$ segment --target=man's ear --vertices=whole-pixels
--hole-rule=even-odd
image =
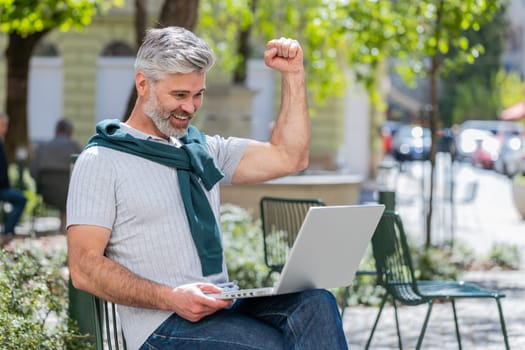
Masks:
[[[140,71],[136,73],[135,78],[135,83],[138,96],[145,96],[149,95],[149,88],[150,86],[149,81],[146,77],[143,72]]]

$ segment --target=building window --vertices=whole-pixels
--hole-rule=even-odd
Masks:
[[[116,41],[109,44],[102,50],[101,55],[101,56],[106,57],[125,57],[134,56],[135,52],[131,49],[129,45],[123,42],[119,41]]]
[[[43,40],[39,41],[41,42],[38,42],[34,49],[33,54],[34,56],[47,57],[55,57],[59,56],[59,53],[55,46],[52,44]]]

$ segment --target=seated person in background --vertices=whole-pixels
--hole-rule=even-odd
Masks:
[[[8,162],[4,144],[4,139],[8,129],[9,119],[7,113],[0,112],[0,200],[12,204],[12,209],[4,216],[4,228],[3,233],[0,237],[0,247],[4,247],[6,245],[14,238],[16,225],[19,221],[25,207],[27,200],[24,194],[12,187],[11,187],[8,175]],[[1,207],[0,210],[4,210]]]
[[[300,171],[308,165],[310,138],[310,120],[308,114],[302,48],[296,40],[281,38],[268,42],[264,57],[267,66],[282,74],[281,106],[269,143],[241,138],[203,135],[190,122],[203,101],[206,74],[216,58],[206,42],[181,27],[148,30],[135,61],[135,85],[138,95],[133,111],[127,121],[107,120],[97,124],[96,133],[76,161],[71,178],[67,202],[67,229],[69,269],[74,286],[109,301],[116,303],[128,349],[304,349],[348,349],[338,308],[333,294],[326,290],[314,290],[263,298],[241,299],[234,301],[216,299],[206,294],[222,291],[221,286],[229,281],[221,243],[219,182],[241,184],[261,182]]]
[[[61,221],[60,232],[65,232],[65,220],[66,202],[69,178],[71,159],[71,154],[77,154],[81,152],[82,148],[80,144],[72,138],[74,129],[73,124],[69,119],[61,119],[56,124],[54,138],[38,146],[31,160],[29,167],[30,173],[35,180],[37,187],[37,191],[43,198],[44,203],[57,207],[61,213]]]

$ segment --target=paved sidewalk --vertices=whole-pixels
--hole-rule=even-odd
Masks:
[[[478,181],[479,191],[474,202],[456,206],[456,221],[454,237],[458,242],[463,242],[479,255],[487,254],[494,243],[499,242],[517,245],[522,252],[522,267],[525,262],[525,223],[513,207],[509,180],[494,173],[461,164],[456,170],[456,179],[457,195],[461,195],[461,191],[469,181]],[[496,289],[505,293],[506,297],[501,300],[511,349],[525,349],[525,267],[517,271],[480,271],[466,272],[463,276],[463,280],[473,282],[490,289]],[[504,349],[496,301],[490,299],[458,300],[456,304],[463,349],[488,350]],[[410,234],[423,236],[422,211],[420,194],[422,169],[415,166],[400,174],[397,195],[399,200],[396,209],[400,212],[406,231]],[[434,305],[423,343],[423,349],[436,350],[458,349],[454,325],[451,303],[442,303]],[[343,321],[350,349],[364,349],[378,311],[377,307],[359,307],[346,308]],[[401,306],[398,310],[403,345],[404,349],[414,349],[420,332],[427,309],[426,305],[418,306]],[[373,338],[370,349],[398,349],[393,307],[385,307]],[[451,232],[441,228],[437,233],[447,235]]]

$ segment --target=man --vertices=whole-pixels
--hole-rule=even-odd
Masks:
[[[236,184],[255,183],[294,173],[306,168],[309,156],[310,128],[306,96],[302,49],[297,41],[285,38],[270,41],[264,54],[265,65],[283,74],[281,107],[269,143],[245,139],[204,136],[189,124],[203,101],[206,73],[214,63],[214,53],[204,41],[183,28],[149,29],[137,54],[135,82],[138,95],[135,106],[127,122],[107,121],[98,124],[96,133],[76,162],[70,184],[67,209],[69,267],[74,286],[117,304],[127,344],[130,349],[347,349],[338,309],[333,296],[329,291],[315,290],[279,296],[231,301],[212,298],[206,293],[219,292],[228,279],[218,228],[220,203],[218,181]]]
[[[8,165],[9,167],[4,144],[4,138],[8,131],[9,119],[7,114],[3,112],[0,112],[0,201],[6,202],[11,204],[12,208],[4,217],[4,228],[3,233],[0,237],[0,247],[3,247],[10,243],[15,237],[15,228],[21,217],[27,201],[25,195],[11,186],[8,171]]]
[[[74,126],[70,120],[65,118],[59,120],[56,124],[54,138],[38,146],[30,163],[29,170],[37,185],[37,192],[41,194],[45,203],[55,206],[60,210],[60,232],[65,232],[65,223],[66,201],[69,175],[71,163],[71,155],[80,153],[82,148],[78,142],[73,139]]]

